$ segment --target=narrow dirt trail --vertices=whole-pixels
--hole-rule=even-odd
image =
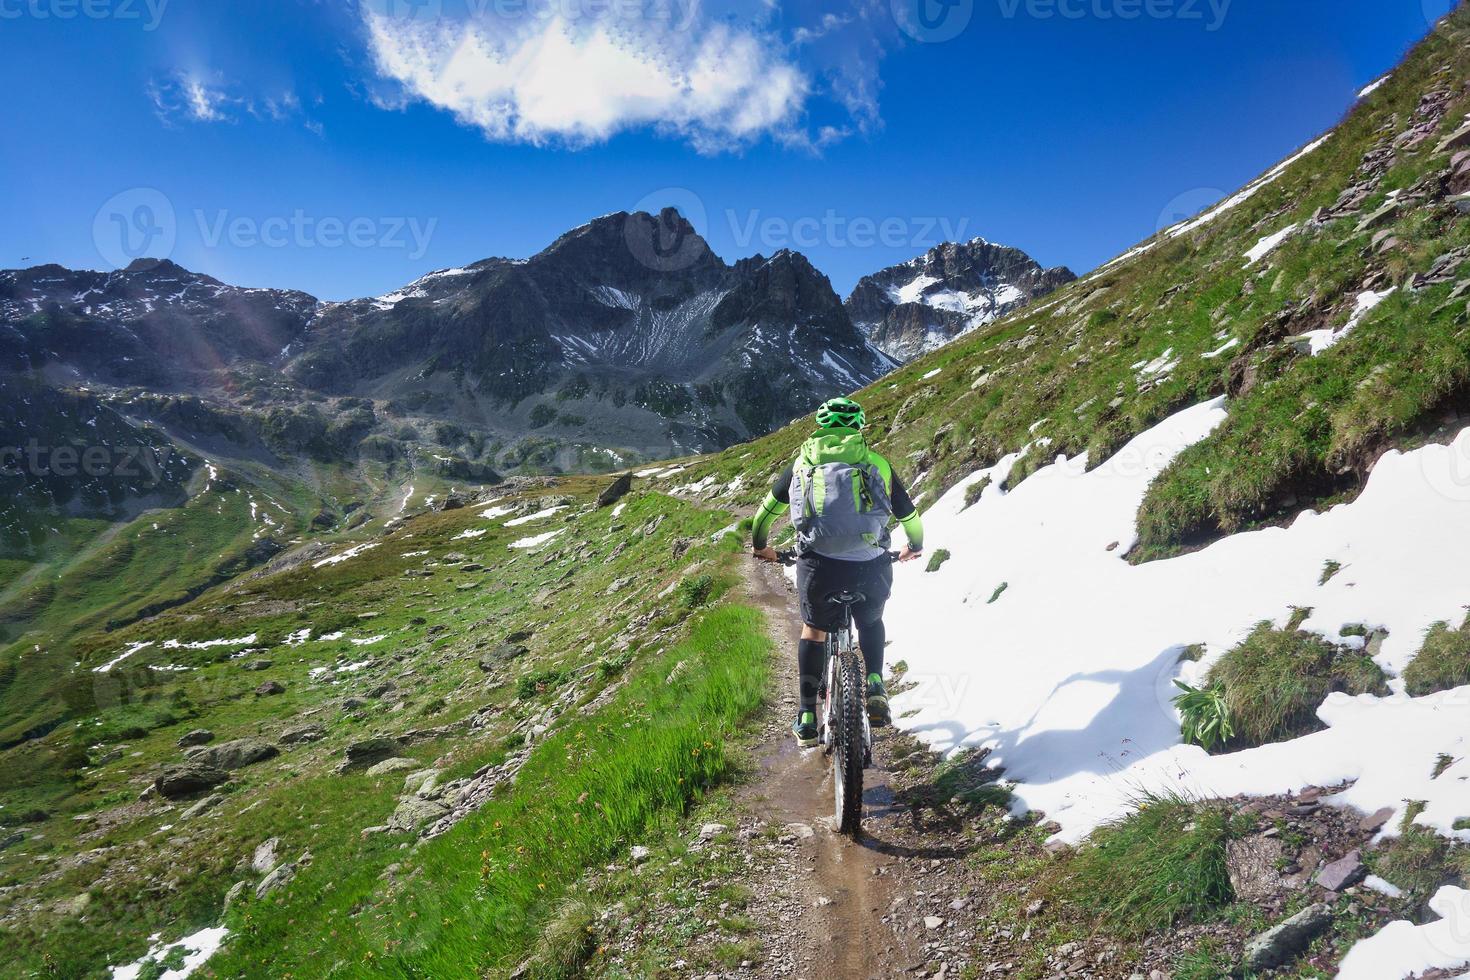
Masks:
[[[895,913],[911,896],[903,880],[931,870],[928,849],[912,846],[908,809],[896,804],[885,765],[892,738],[890,732],[877,732],[873,766],[865,772],[864,839],[860,842],[834,832],[829,821],[835,804],[828,756],[818,749],[797,749],[788,729],[795,712],[796,642],[799,618],[793,589],[777,567],[750,563],[746,577],[748,599],[764,611],[779,652],[758,753],[759,771],[738,793],[738,802],[793,841],[792,860],[757,868],[760,890],[787,898],[778,908],[768,908],[766,947],[777,954],[768,959],[762,975],[785,977],[878,978],[916,975],[931,958],[923,937],[896,926],[904,917]]]

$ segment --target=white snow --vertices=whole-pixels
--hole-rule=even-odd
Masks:
[[[509,544],[508,547],[514,549],[527,549],[536,547],[551,540],[560,534],[564,528],[537,535],[519,539]]]
[[[1371,94],[1387,82],[1392,76],[1389,74],[1382,77],[1371,83],[1358,92],[1357,96],[1358,100],[1364,98]]]
[[[1348,321],[1340,328],[1325,328],[1308,332],[1302,336],[1310,340],[1310,353],[1315,356],[1337,344],[1358,326],[1368,314],[1395,291],[1397,287],[1391,287],[1381,292],[1363,291],[1358,295],[1354,309]]]
[[[619,502],[613,509],[610,514],[611,519],[615,519],[623,512],[626,507],[626,502]]]
[[[560,511],[566,509],[566,504],[546,508],[531,514],[527,515],[505,522],[505,527],[517,527],[525,524],[544,519],[555,514]]]
[[[1293,223],[1273,234],[1263,237],[1249,250],[1245,254],[1247,267],[1251,266],[1273,250],[1299,229],[1299,223]]]
[[[1171,790],[1202,796],[1274,793],[1357,780],[1332,801],[1368,812],[1426,800],[1417,822],[1451,836],[1453,820],[1470,812],[1470,739],[1463,720],[1470,687],[1414,699],[1402,694],[1401,674],[1431,623],[1464,619],[1470,567],[1442,543],[1470,536],[1470,429],[1450,444],[1383,456],[1358,499],[1322,513],[1304,512],[1290,526],[1234,535],[1195,553],[1134,566],[1122,558],[1134,543],[1136,511],[1151,480],[1179,451],[1203,438],[1226,418],[1220,398],[1183,411],[1138,437],[1090,473],[1083,459],[1059,458],[1007,493],[999,488],[1019,453],[962,481],[925,513],[926,543],[946,548],[953,556],[934,574],[918,563],[901,566],[889,610],[890,661],[907,660],[915,687],[893,699],[897,722],[940,751],[988,746],[1016,786],[1017,808],[1042,810],[1062,825],[1061,839],[1076,842],[1104,821],[1124,815],[1141,792]],[[1346,624],[1370,624],[1390,630],[1376,659],[1391,676],[1392,697],[1331,695],[1317,712],[1328,729],[1291,741],[1215,757],[1180,743],[1173,680],[1199,683],[1208,667],[1263,619],[1285,624],[1294,606],[1313,609],[1302,627],[1335,639]],[[987,475],[993,482],[979,501],[965,509],[964,490]],[[1207,645],[1203,661],[1179,663],[1179,652],[1194,642]],[[1431,778],[1441,752],[1459,761],[1438,779]],[[1323,585],[1318,580],[1328,559],[1343,567]]]
[[[379,546],[377,542],[370,542],[350,547],[345,551],[313,563],[314,569],[343,562]]]
[[[118,664],[132,656],[141,650],[153,645],[153,641],[131,642],[121,654],[111,661],[94,669],[94,672],[107,673]]]
[[[917,303],[922,302],[924,290],[941,281],[937,278],[922,273],[902,286],[889,288],[887,292],[890,299],[897,304]]]
[[[1231,338],[1218,348],[1200,355],[1203,359],[1212,359],[1217,357],[1238,346],[1240,342],[1237,338]]]
[[[258,639],[257,634],[253,633],[237,638],[224,638],[200,641],[194,641],[184,642],[174,639],[165,640],[162,644],[163,649],[190,649],[201,650],[219,646],[243,646],[256,643]]]
[[[454,540],[473,539],[481,537],[488,533],[487,529],[469,529],[453,536],[450,540]]]
[[[1401,897],[1403,893],[1401,889],[1379,876],[1370,874],[1364,879],[1363,884],[1367,887],[1379,892],[1391,898]]]
[[[179,968],[162,971],[159,975],[160,980],[183,980],[191,975],[218,951],[229,932],[225,927],[206,928],[172,943],[155,945],[141,958],[132,964],[110,968],[111,980],[137,980],[148,961],[161,962],[176,948],[184,950],[183,965]],[[156,941],[159,935],[155,934],[151,939]]]
[[[492,506],[481,512],[480,516],[485,519],[493,519],[504,516],[513,512],[514,507],[496,505],[498,506]]]
[[[360,646],[373,645],[387,638],[385,633],[365,638],[355,638],[350,641],[354,646]]]
[[[928,372],[921,376],[921,380],[928,380],[940,374],[943,368],[937,368]]]
[[[1436,921],[1418,926],[1404,919],[1390,923],[1376,934],[1356,943],[1339,966],[1338,980],[1398,980],[1435,968],[1452,969],[1470,962],[1470,891],[1446,884],[1429,901],[1430,910],[1441,917]]]
[[[1275,181],[1292,165],[1324,144],[1331,137],[1324,136],[1310,144],[1232,196],[1196,217],[1169,228],[1166,233],[1170,238],[1175,238],[1199,228],[1251,198],[1262,189]]]

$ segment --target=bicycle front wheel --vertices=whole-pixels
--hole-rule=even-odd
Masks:
[[[835,820],[840,832],[855,837],[860,835],[865,754],[864,734],[865,686],[862,662],[854,650],[848,649],[841,653],[837,664],[833,698],[834,745],[833,762],[835,797]]]

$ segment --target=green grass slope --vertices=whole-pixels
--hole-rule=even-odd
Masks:
[[[1011,452],[1028,449],[1010,478],[1013,484],[1058,455],[1086,453],[1095,465],[1130,438],[1184,406],[1228,394],[1230,420],[1175,462],[1152,489],[1140,513],[1139,558],[1159,557],[1356,492],[1382,451],[1451,433],[1466,404],[1470,364],[1470,319],[1466,315],[1470,222],[1457,195],[1470,189],[1470,164],[1456,155],[1470,140],[1450,139],[1470,111],[1470,13],[1460,8],[1411,53],[1385,84],[1349,110],[1337,129],[1242,190],[1239,201],[1207,220],[1170,229],[1049,297],[906,366],[856,395],[867,408],[875,441],[930,500],[963,476]],[[808,431],[800,422],[754,444],[733,447],[688,472],[722,486],[741,473],[749,478],[736,496],[748,502],[759,496],[758,479],[777,469]],[[1395,290],[1335,346],[1311,357],[1300,334],[1347,325],[1361,293]],[[1291,225],[1299,227],[1276,248],[1248,266],[1247,251]]]
[[[605,481],[586,478],[508,492],[488,518],[485,503],[364,526],[323,548],[314,543],[268,575],[247,575],[125,627],[79,631],[66,646],[76,665],[46,703],[64,709],[56,728],[0,752],[0,888],[6,888],[0,973],[87,976],[140,955],[154,931],[173,937],[221,921],[224,894],[239,880],[250,886],[224,920],[235,936],[215,967],[218,975],[468,975],[515,966],[588,864],[605,864],[728,772],[727,740],[764,692],[769,651],[758,613],[729,600],[738,546],[721,532],[732,517],[640,489],[616,511],[591,503]],[[348,744],[382,735],[401,739],[396,753],[450,786],[501,766],[514,775],[450,832],[407,851],[413,832],[361,830],[388,825],[404,793],[404,773],[337,772]],[[162,767],[183,762],[179,736],[198,727],[214,731],[217,742],[249,737],[277,744],[281,755],[237,770],[204,813],[184,814],[207,794],[172,802],[145,792]],[[310,853],[291,885],[258,900],[250,861],[255,847],[274,836],[290,862]],[[282,740],[285,731],[320,725],[313,742]],[[29,667],[24,657],[0,681],[13,687]],[[282,685],[280,694],[260,694],[264,681]],[[512,544],[556,532],[531,548]],[[137,650],[103,674],[93,670]],[[506,526],[556,506],[554,513]]]

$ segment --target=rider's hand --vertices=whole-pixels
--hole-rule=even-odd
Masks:
[[[916,550],[911,547],[906,545],[901,551],[898,558],[898,562],[908,562],[916,559],[922,556],[922,549]]]
[[[771,545],[761,549],[753,550],[752,555],[756,558],[765,561],[775,563],[780,562],[780,557],[777,551]]]

